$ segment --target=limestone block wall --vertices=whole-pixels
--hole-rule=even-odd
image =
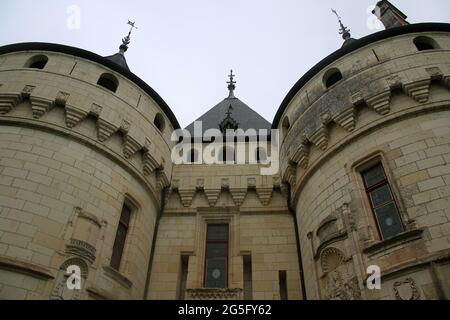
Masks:
[[[289,117],[290,127],[284,137],[281,153],[283,180],[291,184],[293,203],[296,207],[308,299],[448,299],[449,295],[450,199],[449,193],[450,111],[449,77],[450,73],[450,37],[444,32],[429,32],[421,34],[408,34],[379,41],[348,54],[329,65],[307,83],[290,103],[284,115]],[[361,171],[377,161],[382,163],[394,194],[405,230],[394,238],[381,240],[361,177]],[[374,264],[381,268],[382,290],[366,290],[367,268]],[[436,49],[418,52],[413,41],[419,35],[432,38],[439,45]],[[326,90],[322,78],[330,68],[339,68],[344,78]]]
[[[226,298],[230,296],[235,299],[242,299],[243,281],[243,255],[251,255],[252,279],[252,295],[254,299],[280,299],[279,270],[286,271],[288,299],[301,299],[298,259],[293,218],[287,211],[285,193],[280,190],[279,178],[275,176],[260,176],[260,165],[180,165],[174,167],[173,184],[160,222],[150,283],[149,298],[162,299],[174,299],[180,297],[179,292],[181,261],[182,254],[189,257],[185,299],[194,298],[192,295],[208,299],[215,298]],[[207,223],[228,223],[230,227],[229,244],[229,253],[228,292],[218,294],[217,292],[204,292],[204,270],[206,229]],[[234,289],[241,293],[235,295],[231,293]]]
[[[160,206],[161,190],[167,186],[173,170],[170,158],[172,124],[152,98],[130,80],[100,64],[79,57],[48,51],[22,51],[0,55],[0,299],[58,299],[62,298],[89,299],[143,299],[153,234]],[[119,270],[109,267],[120,214],[125,201],[133,207],[126,243]],[[82,290],[69,291],[66,286],[66,268],[76,264],[81,270]],[[97,85],[98,77],[105,72],[113,74],[120,82],[115,93]],[[37,54],[47,55],[48,61],[43,70],[23,68],[27,60]],[[152,122],[158,112],[164,117],[165,128],[161,132]]]

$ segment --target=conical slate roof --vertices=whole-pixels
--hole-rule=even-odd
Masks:
[[[271,125],[268,121],[236,97],[228,97],[219,103],[195,121],[202,121],[202,134],[208,129],[214,128],[220,130],[220,125],[227,116],[227,112],[230,112],[230,117],[237,122],[237,127],[245,131],[249,129],[254,129],[258,131],[260,129],[267,129],[269,135]],[[191,136],[194,136],[194,122],[185,128],[190,132]],[[231,105],[232,109],[229,109]]]
[[[115,54],[110,56],[104,57],[107,59],[115,63],[125,69],[125,70],[130,71],[130,70],[128,66],[124,55],[122,52],[119,52]]]

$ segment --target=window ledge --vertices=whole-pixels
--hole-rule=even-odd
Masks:
[[[125,276],[115,269],[110,266],[103,266],[103,270],[105,271],[105,274],[122,285],[123,286],[129,289],[130,288],[131,288],[133,284],[131,280],[130,280]]]
[[[14,258],[14,259],[4,256],[0,256],[0,269],[4,269],[9,270],[20,273],[48,280],[49,279],[55,279],[51,271],[36,264]]]
[[[403,232],[393,237],[380,241],[368,245],[363,249],[363,253],[370,254],[368,255],[373,255],[386,250],[399,246],[408,242],[414,241],[422,238],[422,236],[424,229],[414,229],[407,231]]]

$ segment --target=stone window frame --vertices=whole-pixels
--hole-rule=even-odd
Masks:
[[[236,209],[232,208],[199,208],[197,216],[196,231],[197,229],[195,256],[190,257],[195,260],[197,274],[193,284],[196,288],[204,288],[205,278],[206,237],[207,225],[210,224],[228,224],[229,228],[228,261],[227,275],[228,283],[228,289],[233,288],[236,283],[240,283],[241,278],[233,272],[235,268],[234,267],[239,259],[242,259],[241,252],[239,246],[239,228],[238,213]]]
[[[130,253],[130,249],[134,232],[136,229],[137,222],[137,218],[140,214],[142,209],[139,203],[135,198],[128,194],[125,194],[123,198],[122,205],[120,211],[117,222],[114,224],[114,228],[113,239],[111,247],[111,252],[109,256],[109,261],[106,267],[109,267],[118,273],[122,275],[127,273],[129,261]],[[112,252],[117,231],[120,217],[122,209],[125,204],[129,205],[132,209],[130,217],[129,228],[128,226],[127,233],[120,263],[118,270],[110,266],[110,261],[112,257]]]
[[[353,177],[360,201],[366,223],[369,227],[369,235],[372,240],[379,241],[383,241],[388,240],[382,238],[377,221],[376,217],[369,199],[367,195],[362,173],[379,163],[382,165],[395,202],[397,206],[399,216],[404,228],[404,232],[411,231],[411,220],[409,216],[404,202],[398,187],[397,182],[392,172],[391,166],[389,164],[383,151],[376,151],[361,158],[353,163],[351,167]]]

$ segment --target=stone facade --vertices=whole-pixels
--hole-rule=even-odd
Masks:
[[[450,132],[449,90],[450,68],[450,38],[447,33],[426,33],[439,44],[439,49],[418,52],[413,40],[421,34],[402,35],[368,45],[333,62],[304,85],[289,103],[282,117],[288,117],[290,124],[289,130],[284,138],[281,153],[283,180],[292,185],[292,205],[296,207],[305,274],[312,275],[305,278],[307,297],[314,299],[342,298],[347,299],[448,299],[450,292],[449,238],[450,217],[449,178]],[[362,171],[379,162],[383,165],[399,209],[405,230],[394,238],[383,240],[378,233],[378,228],[361,176]],[[371,264],[381,267],[382,290],[366,290],[365,285],[368,275],[366,271]],[[322,80],[327,71],[333,68],[342,72],[343,80],[327,89]]]
[[[100,57],[77,49],[9,49],[0,54],[0,299],[379,299],[448,299],[450,295],[450,54],[450,40],[448,24],[390,35],[359,45],[357,41],[342,49],[338,58],[329,60],[285,101],[273,126],[281,131],[280,172],[273,175],[261,175],[262,164],[173,164],[171,133],[179,127],[160,97],[133,75],[113,66]],[[385,239],[380,235],[361,174],[376,163],[382,163],[404,228],[403,232]],[[228,224],[227,288],[205,288],[206,229],[209,224]],[[132,208],[119,268],[113,267],[112,258],[125,204]],[[381,269],[381,290],[367,290],[368,268],[374,264]],[[80,270],[81,290],[69,290],[67,269],[74,265]],[[118,80],[117,90],[110,91],[96,83],[106,73]],[[49,59],[44,69],[29,68],[27,62],[38,54]],[[432,50],[418,51],[414,40],[424,36],[436,46]],[[343,79],[327,88],[325,78],[339,71]]]

